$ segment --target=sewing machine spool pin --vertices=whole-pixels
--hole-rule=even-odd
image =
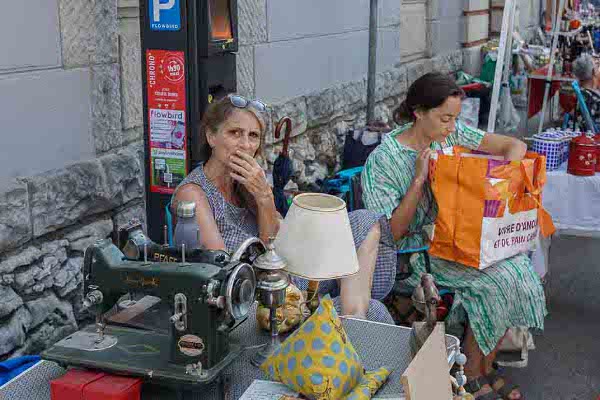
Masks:
[[[144,257],[144,264],[148,264],[148,254],[147,243],[144,243],[143,247]]]

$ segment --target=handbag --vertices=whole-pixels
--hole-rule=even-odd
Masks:
[[[381,142],[383,134],[390,131],[390,127],[385,124],[380,123],[376,123],[371,126],[356,130],[350,129],[346,135],[343,151],[342,170],[350,169],[364,165],[369,155]],[[367,135],[376,135],[376,139],[374,141]]]
[[[528,361],[528,352],[531,350],[535,350],[535,345],[531,334],[528,328],[524,327],[511,327],[507,332],[498,348],[498,353],[520,353],[520,360],[503,360],[501,354],[496,361],[499,365],[507,367],[523,368],[527,367]]]
[[[456,146],[434,154],[429,171],[432,192],[436,200],[438,208],[430,252],[433,256],[482,270],[512,256],[532,250],[539,233],[546,237],[554,232],[554,226],[550,216],[541,205],[541,194],[546,179],[545,158],[534,153],[528,153],[523,161],[505,161],[499,157],[478,153]]]

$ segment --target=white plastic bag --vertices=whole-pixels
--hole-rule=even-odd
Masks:
[[[528,363],[528,352],[531,350],[535,350],[535,345],[531,334],[528,328],[524,327],[514,327],[509,329],[498,349],[499,353],[510,353],[521,352],[521,360],[515,361],[502,361],[501,356],[497,363],[502,366],[508,367],[525,368]]]

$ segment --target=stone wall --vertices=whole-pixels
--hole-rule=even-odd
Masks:
[[[27,50],[14,59],[11,65],[0,65],[0,100],[3,105],[0,115],[8,131],[18,132],[2,147],[11,151],[0,162],[4,175],[0,177],[0,341],[0,359],[38,352],[73,331],[91,316],[81,312],[83,252],[88,245],[101,238],[109,237],[117,225],[127,222],[131,217],[144,218],[144,181],[139,50],[139,29],[135,30],[137,22],[127,24],[140,12],[125,1],[118,5],[117,1],[49,0],[33,8],[15,2],[13,16],[22,14],[47,30],[43,36],[37,29],[28,31],[32,36],[23,35]],[[3,162],[9,160],[11,168],[4,168]],[[21,129],[11,129],[13,122]]]
[[[532,37],[535,33],[535,31],[540,25],[540,14],[542,7],[543,0],[517,0],[517,11],[515,15],[515,28],[526,38]],[[507,0],[491,0],[490,34],[494,37],[500,36],[504,6]]]
[[[290,147],[290,156],[294,162],[295,182],[300,186],[308,186],[340,169],[341,155],[347,130],[363,127],[366,123],[366,79],[336,85],[325,90],[298,97],[283,103],[275,104],[270,118],[273,125],[284,115],[292,117],[294,127]],[[461,49],[429,59],[417,60],[390,68],[377,74],[376,83],[376,99],[375,116],[377,120],[393,124],[391,114],[404,98],[409,85],[420,76],[431,71],[453,72],[462,68],[463,56]],[[275,141],[270,132],[266,139],[265,157],[270,167],[281,150],[281,140]]]
[[[81,311],[82,283],[82,259],[85,248],[98,239],[109,237],[116,227],[125,223],[132,217],[144,218],[144,176],[142,116],[142,99],[138,9],[138,0],[54,0],[56,4],[56,27],[61,31],[57,43],[60,55],[54,73],[68,75],[76,72],[83,80],[78,110],[80,117],[75,122],[64,116],[57,126],[76,132],[90,143],[90,151],[76,154],[73,158],[46,166],[43,159],[30,174],[17,174],[0,185],[0,299],[0,359],[38,352],[76,329],[91,317]],[[365,126],[366,76],[359,68],[357,76],[273,101],[270,126],[284,115],[292,117],[294,125],[290,154],[294,162],[295,182],[300,185],[308,185],[331,174],[340,164],[340,156],[347,129]],[[395,62],[380,62],[377,78],[376,117],[389,123],[392,110],[400,103],[409,85],[421,75],[434,69],[450,72],[461,68],[464,59],[458,43],[448,52],[440,52],[432,58],[422,58],[427,52],[426,0],[408,0],[401,6],[407,17],[400,18],[393,0],[382,3],[396,14],[382,14],[380,29],[402,44],[387,43],[396,53],[380,55]],[[243,94],[256,95],[255,66],[263,61],[256,56],[258,46],[269,46],[275,31],[257,23],[256,16],[270,15],[265,0],[240,0],[240,32],[242,44],[238,56],[238,87]],[[269,167],[281,149],[281,142],[274,140],[269,129],[263,159]],[[6,70],[0,64],[0,83],[13,82],[28,73],[35,77],[37,72],[20,69]],[[42,111],[50,112],[57,107],[50,97],[37,100]],[[360,16],[357,36],[364,35],[364,22]],[[50,155],[56,158],[60,151],[49,146]],[[15,158],[26,158],[31,155],[24,151]],[[26,94],[34,98],[38,91],[32,89]]]
[[[505,0],[465,0],[464,11],[464,54],[465,63],[463,67],[466,72],[476,76],[480,75],[482,60],[481,50],[488,38],[498,38],[501,32]],[[525,40],[532,38],[539,26],[541,0],[517,0],[514,27],[515,31],[519,32]]]
[[[279,102],[338,84],[359,79],[367,73],[368,50],[369,0],[329,0],[325,2],[321,0],[239,0],[240,48],[238,58],[241,93],[258,97],[267,102]],[[378,67],[382,70],[392,67],[400,61],[400,30],[401,2],[397,0],[380,0],[378,12],[378,50],[377,55]]]

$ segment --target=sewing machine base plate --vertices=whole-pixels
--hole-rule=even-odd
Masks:
[[[90,351],[81,349],[68,344],[71,339],[64,339],[42,353],[42,359],[53,361],[64,367],[70,366],[104,371],[109,373],[141,377],[149,382],[172,387],[195,387],[207,384],[220,377],[222,371],[243,352],[243,348],[236,344],[230,344],[230,353],[219,363],[212,368],[204,370],[199,374],[192,374],[186,373],[186,366],[169,363],[169,352],[171,344],[169,336],[152,331],[113,326],[106,326],[105,335],[116,339],[116,344],[103,350]],[[94,325],[91,325],[70,336],[83,338],[97,336]]]
[[[109,349],[118,343],[118,339],[116,337],[105,334],[101,340],[99,340],[99,334],[95,332],[78,331],[62,340],[56,344],[57,346],[87,351],[101,351]]]

